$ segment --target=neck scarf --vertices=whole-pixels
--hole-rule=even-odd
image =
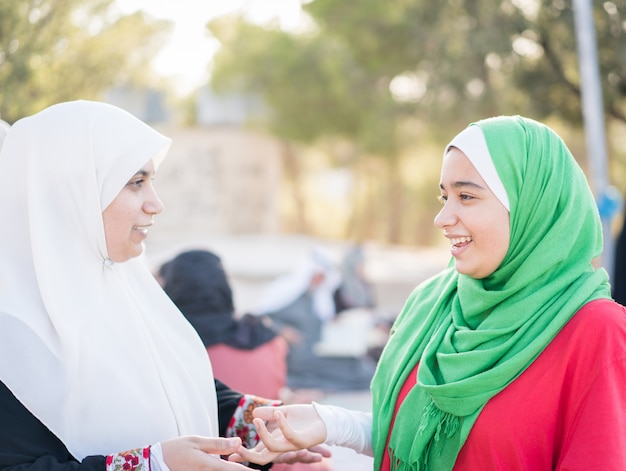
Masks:
[[[0,154],[0,219],[6,223],[0,233],[0,378],[22,404],[61,440],[75,458],[119,452],[185,434],[218,435],[215,384],[206,352],[196,333],[160,287],[140,258],[113,264],[108,258],[102,214],[131,177],[152,159],[157,168],[172,142],[122,109],[102,103],[77,101],[54,105],[33,116],[18,121],[11,127]]]
[[[178,255],[162,266],[159,273],[162,279],[164,290],[198,332],[205,346],[225,344],[238,349],[252,350],[276,337],[276,332],[266,325],[263,318],[245,314],[240,320],[236,318],[231,288],[219,256],[205,250],[189,250]]]
[[[487,401],[518,377],[544,349],[574,314],[590,300],[610,297],[607,273],[602,269],[594,270],[590,261],[602,252],[601,224],[594,199],[582,171],[561,139],[545,125],[519,116],[493,118],[473,123],[482,130],[498,174],[506,190],[510,206],[510,247],[500,267],[485,279],[475,279],[459,274],[451,267],[416,288],[395,323],[390,340],[381,358],[372,385],[373,399],[375,468],[379,470],[399,391],[413,367],[419,362],[417,383],[399,409],[389,442],[392,470],[450,470],[477,417]]]

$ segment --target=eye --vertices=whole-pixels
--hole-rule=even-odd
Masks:
[[[470,195],[466,194],[461,194],[460,197],[460,199],[464,201],[468,201],[474,199],[474,197]]]
[[[145,182],[145,178],[143,177],[139,177],[128,182],[128,185],[132,187],[139,188],[141,188],[144,182]]]
[[[437,198],[440,203],[445,204],[448,198],[447,195],[439,195]]]

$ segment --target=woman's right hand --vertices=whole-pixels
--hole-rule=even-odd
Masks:
[[[309,449],[324,442],[327,434],[324,423],[312,404],[294,404],[277,407],[257,407],[253,412],[255,426],[261,440],[258,445],[251,449],[240,448],[235,454],[231,455],[230,460],[241,462],[245,461],[265,464],[273,460],[283,453]]]
[[[229,455],[238,451],[241,447],[241,440],[237,438],[227,438],[192,436],[184,436],[160,442],[164,460],[170,471],[224,471],[251,470],[240,464],[220,459],[219,455]]]

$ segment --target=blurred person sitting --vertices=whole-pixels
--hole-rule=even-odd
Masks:
[[[349,354],[318,354],[324,327],[335,319],[336,313],[334,294],[341,282],[341,275],[326,253],[316,247],[312,252],[297,265],[291,272],[279,277],[270,283],[254,311],[256,315],[267,317],[289,342],[287,384],[292,389],[319,389],[324,391],[355,390],[368,389],[375,365],[367,357]],[[356,339],[346,339],[366,343],[365,337]]]
[[[626,205],[624,208],[624,216],[622,220],[622,227],[616,239],[614,259],[613,276],[611,282],[612,295],[615,301],[623,305],[626,305]]]
[[[268,325],[267,319],[246,314],[237,319],[231,286],[219,256],[207,250],[187,250],[160,266],[157,278],[170,298],[177,306],[196,330],[207,349],[215,377],[228,384],[232,389],[270,398],[280,398],[288,402],[300,401],[307,402],[315,398],[286,389],[287,364],[286,359],[288,348],[286,340]],[[272,471],[331,471],[330,458],[326,457],[318,463],[277,463],[272,466]]]
[[[362,245],[356,244],[349,247],[344,256],[341,262],[340,269],[341,281],[334,293],[334,298],[336,310],[338,314],[346,310],[357,308],[361,308],[372,309],[376,307],[376,302],[373,288],[366,276],[365,269],[365,253]]]
[[[285,340],[261,318],[247,314],[237,318],[230,284],[219,256],[207,250],[190,250],[181,253],[161,266],[159,270],[159,278],[166,293],[196,330],[207,349],[213,369],[214,375],[234,389],[270,398],[279,398],[284,392],[287,371],[286,358],[288,348]],[[263,369],[258,368],[258,364],[271,365],[271,368]]]

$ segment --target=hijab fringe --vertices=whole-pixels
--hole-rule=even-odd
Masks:
[[[390,458],[390,471],[420,471],[420,463],[408,463],[395,456],[395,454],[391,448],[389,448],[388,451]]]
[[[428,423],[437,423],[436,429],[422,452],[417,465],[417,470],[422,470],[426,471],[430,470],[428,462],[432,447],[443,439],[451,438],[459,429],[460,425],[460,421],[459,417],[453,414],[441,411],[430,398],[420,418],[420,424],[417,432],[421,434],[425,431]]]
[[[431,398],[425,408],[420,419],[420,424],[418,430],[419,435],[424,433],[428,424],[436,422],[437,426],[417,462],[409,463],[397,457],[393,449],[389,446],[388,451],[390,459],[390,471],[428,471],[431,469],[428,462],[431,451],[436,443],[451,437],[458,432],[460,425],[460,421],[459,417],[453,414],[441,411],[434,403]]]

